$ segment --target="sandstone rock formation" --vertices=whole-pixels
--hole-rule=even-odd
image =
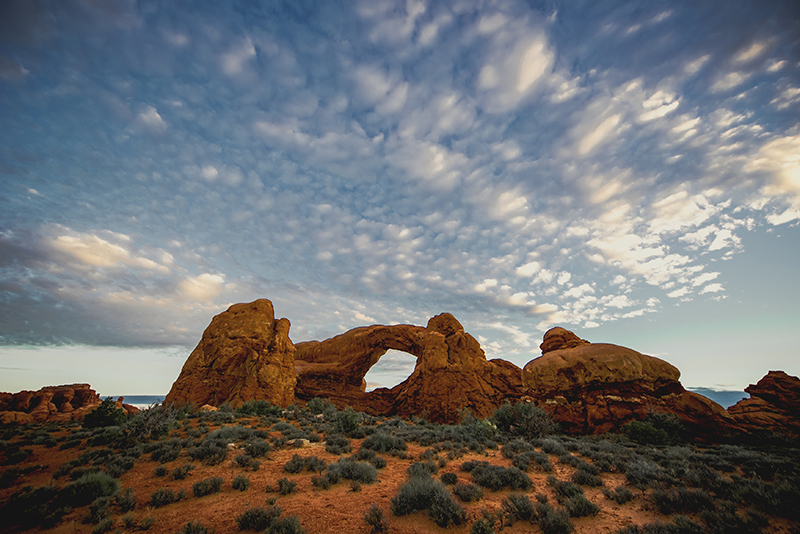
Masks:
[[[688,426],[698,430],[713,428],[717,430],[735,427],[735,420],[718,404],[698,394],[685,390],[679,381],[680,375],[678,369],[664,361],[618,345],[590,343],[561,328],[553,328],[545,334],[541,348],[544,355],[529,362],[523,370],[522,380],[535,402],[551,413],[567,432],[598,433],[617,429],[631,420],[643,419],[651,411],[677,414]]]
[[[757,384],[748,386],[745,391],[750,394],[750,398],[742,400],[728,408],[729,412],[741,426],[748,430],[757,432],[767,429],[773,431],[796,436],[800,435],[800,379],[781,371],[769,371]]]
[[[286,407],[294,401],[295,376],[294,367],[295,348],[288,336],[290,325],[288,319],[283,318],[276,321],[272,304],[269,300],[260,299],[250,303],[232,305],[224,312],[214,317],[210,325],[206,328],[200,341],[185,363],[179,376],[165,399],[165,403],[209,405],[219,406],[226,402],[236,408],[248,400],[266,400],[273,404]]]
[[[73,384],[71,385],[51,386],[45,387],[37,391],[23,391],[16,393],[0,393],[0,423],[5,424],[24,424],[38,422],[76,420],[81,419],[89,412],[99,406],[102,400],[89,384]],[[126,414],[139,412],[138,408],[122,403],[122,397],[117,402],[117,407],[123,410]]]
[[[298,375],[297,397],[308,401],[315,396],[326,396],[339,406],[348,405],[368,413],[405,416],[418,415],[435,422],[453,422],[459,419],[458,410],[466,408],[477,416],[486,417],[507,400],[514,401],[521,397],[520,369],[511,363],[501,360],[487,360],[479,344],[450,313],[434,316],[425,328],[409,325],[361,327],[322,342],[298,343],[295,364]],[[402,350],[417,357],[416,369],[407,380],[391,389],[381,388],[364,393],[364,375],[388,349]]]

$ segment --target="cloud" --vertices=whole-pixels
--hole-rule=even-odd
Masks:
[[[205,302],[210,301],[219,295],[222,290],[225,279],[223,275],[205,273],[194,277],[188,278],[180,282],[179,286],[181,294],[187,299],[199,302]]]
[[[136,116],[136,123],[143,128],[143,129],[152,133],[159,134],[163,133],[168,128],[167,124],[158,112],[155,107],[149,105],[144,107],[142,111]]]

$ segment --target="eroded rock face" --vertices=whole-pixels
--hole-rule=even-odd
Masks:
[[[406,416],[417,415],[436,422],[453,422],[459,419],[458,410],[465,408],[482,417],[488,416],[506,400],[517,400],[520,396],[520,368],[501,360],[488,361],[478,343],[451,314],[445,313],[432,318],[426,328],[409,325],[360,327],[322,342],[298,343],[295,364],[298,375],[298,398],[308,400],[316,396],[326,396],[339,406],[348,405],[368,413]],[[416,369],[407,380],[391,389],[381,388],[364,393],[364,375],[388,349],[401,350],[417,357]]]
[[[735,425],[733,418],[718,404],[700,395],[685,390],[679,381],[680,373],[678,369],[664,361],[618,345],[590,343],[561,328],[555,328],[545,334],[542,345],[543,355],[529,362],[523,370],[522,379],[528,392],[535,402],[551,413],[568,432],[599,433],[617,429],[629,421],[642,419],[652,411],[677,414],[687,425],[698,428],[713,424],[718,429]]]
[[[729,412],[741,426],[750,431],[761,431],[766,429],[796,436],[800,434],[800,379],[781,371],[769,371],[757,384],[748,386],[745,391],[750,394],[750,398],[742,400],[728,408]]]
[[[45,387],[37,391],[23,391],[16,393],[0,393],[0,423],[5,424],[24,424],[37,422],[79,420],[83,418],[86,414],[99,406],[102,400],[89,384],[73,384],[71,385],[51,386]],[[122,403],[122,397],[117,402],[117,407],[123,410],[126,414],[137,413],[139,408]]]
[[[204,332],[201,340],[187,360],[178,378],[165,398],[165,402],[178,404],[191,403],[201,406],[205,404],[219,406],[226,402],[236,408],[248,400],[266,400],[273,404],[285,407],[294,401],[295,376],[294,367],[295,348],[288,336],[290,324],[287,318],[275,320],[272,303],[264,298],[250,303],[233,305],[226,311],[214,317],[211,323]]]

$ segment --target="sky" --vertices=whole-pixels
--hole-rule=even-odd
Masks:
[[[331,1],[168,2],[121,0],[5,0],[0,6],[0,391],[86,381],[102,394],[166,394],[212,317],[237,302],[269,298],[278,317],[290,318],[292,341],[320,340],[366,324],[424,324],[436,313],[452,312],[490,357],[523,365],[541,354],[538,346],[546,329],[560,325],[591,341],[615,343],[664,359],[680,369],[685,387],[740,391],[774,368],[800,375],[800,30],[800,4],[793,1]],[[413,372],[413,358],[390,351],[367,376],[371,387],[395,385]]]

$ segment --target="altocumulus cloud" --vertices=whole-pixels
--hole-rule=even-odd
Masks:
[[[278,314],[292,318],[294,339],[322,338],[365,323],[423,322],[445,309],[476,329],[489,355],[530,356],[544,329],[556,323],[591,329],[699,299],[726,298],[726,260],[744,252],[741,235],[756,228],[797,223],[800,219],[800,138],[797,113],[796,7],[789,3],[741,3],[717,18],[717,4],[642,5],[636,11],[614,1],[589,8],[558,1],[541,8],[510,0],[488,4],[449,2],[386,2],[207,4],[185,13],[172,6],[129,3],[9,2],[0,31],[0,90],[2,206],[2,341],[7,344],[83,343],[121,345],[194,344],[212,315],[233,302],[272,298]]]

